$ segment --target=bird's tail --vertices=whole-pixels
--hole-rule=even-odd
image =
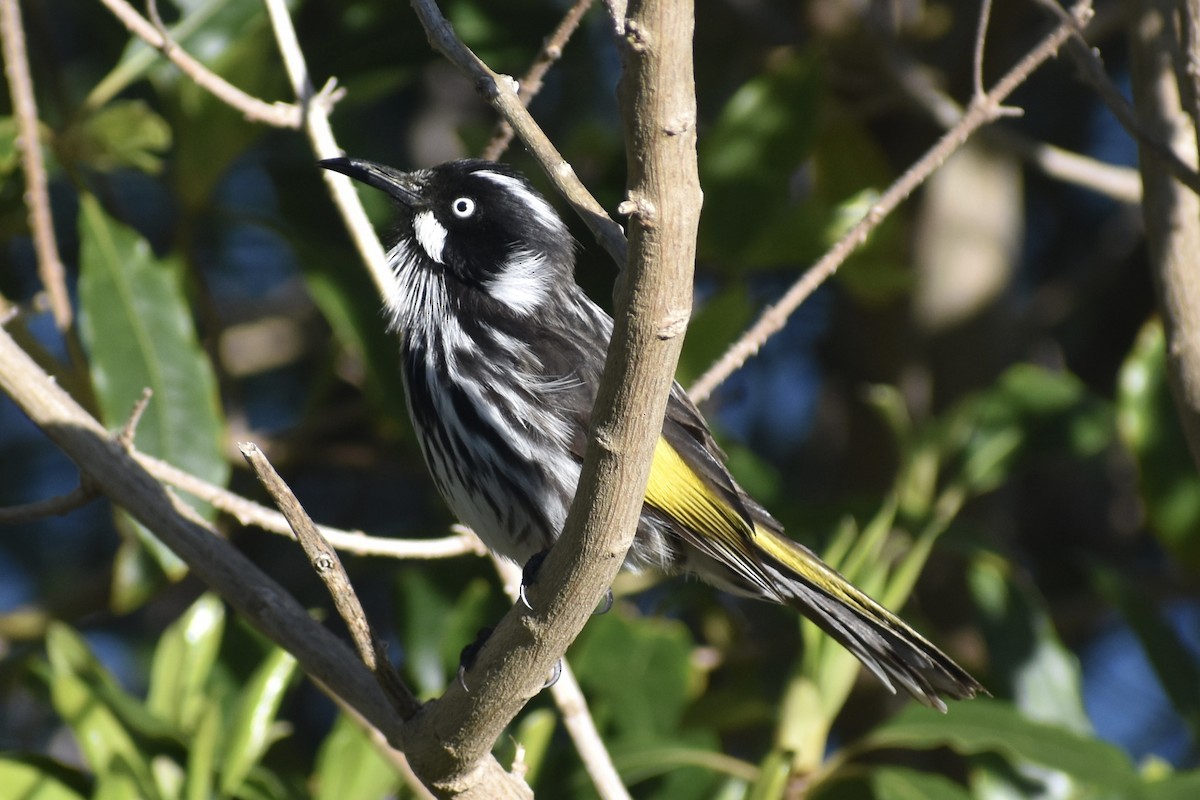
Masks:
[[[760,567],[768,573],[778,600],[797,609],[852,653],[893,692],[897,683],[923,704],[945,712],[946,708],[940,694],[956,699],[968,699],[986,691],[972,676],[898,617],[856,587],[807,548],[759,524],[755,526],[754,545],[760,556]]]

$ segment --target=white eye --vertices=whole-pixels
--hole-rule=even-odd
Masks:
[[[476,204],[474,200],[468,197],[459,197],[452,202],[451,209],[455,216],[461,219],[469,218],[475,212]]]

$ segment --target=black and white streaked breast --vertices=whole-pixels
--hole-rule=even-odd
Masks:
[[[560,530],[578,479],[579,465],[570,445],[577,434],[574,402],[560,408],[553,401],[556,392],[576,387],[579,379],[557,365],[548,369],[534,342],[598,324],[596,319],[579,319],[575,302],[562,303],[562,292],[574,296],[571,244],[566,228],[550,206],[518,178],[482,168],[414,210],[388,260],[392,277],[386,308],[402,340],[403,370],[408,404],[425,458],[439,492],[462,522],[472,527],[489,547],[519,562],[548,547]],[[473,229],[455,218],[456,202],[459,210],[485,217],[486,224]],[[501,238],[494,235],[506,215],[512,219]],[[437,174],[428,179],[436,187]]]

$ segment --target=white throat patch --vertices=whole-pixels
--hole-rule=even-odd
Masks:
[[[443,264],[443,250],[448,232],[437,220],[432,211],[422,210],[413,217],[413,227],[417,243],[429,258],[438,264]]]

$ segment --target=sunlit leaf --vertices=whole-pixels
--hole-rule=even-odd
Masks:
[[[106,698],[100,690],[103,684],[115,685],[111,678],[102,672],[82,640],[65,626],[55,624],[50,628],[46,643],[50,668],[49,683],[52,702],[56,711],[71,729],[87,763],[96,774],[98,783],[97,796],[123,791],[133,793],[128,795],[152,800],[159,796],[148,760],[129,729],[113,711],[110,704],[111,694]]]
[[[204,594],[160,637],[153,657],[147,707],[155,713],[174,722],[182,730],[191,731],[213,702],[206,685],[217,657],[224,629],[225,611],[222,601],[214,594]]]
[[[1083,783],[1119,790],[1136,785],[1138,776],[1128,758],[1115,746],[1061,727],[1031,720],[1021,714],[1015,707],[1001,702],[977,699],[967,703],[957,703],[946,716],[920,706],[912,705],[867,736],[865,742],[870,746],[916,748],[948,747],[964,755],[987,752],[998,753],[1015,762],[1029,762],[1060,771]]]
[[[58,139],[59,148],[70,160],[100,171],[109,171],[121,168],[132,168],[153,174],[158,173],[162,167],[163,155],[171,145],[172,131],[168,123],[141,100],[119,100],[111,103],[79,120],[61,134]]]
[[[383,757],[362,728],[340,714],[323,742],[317,756],[316,768],[313,778],[316,790],[313,796],[316,800],[339,800],[346,798],[373,800],[394,796],[399,780],[395,769]]]
[[[173,259],[156,259],[148,243],[134,231],[110,218],[92,196],[81,197],[80,232],[81,243],[79,293],[81,309],[80,332],[88,350],[92,381],[103,421],[112,428],[124,424],[145,387],[154,392],[138,425],[135,442],[139,450],[164,459],[204,480],[221,485],[227,480],[229,468],[222,451],[224,428],[212,367],[199,344],[181,282],[180,267]],[[175,579],[185,573],[185,564],[138,525],[140,535],[167,574]]]
[[[988,687],[997,695],[1011,692],[1016,706],[1030,719],[1054,724],[1086,735],[1093,731],[1083,706],[1080,667],[1077,659],[1062,644],[1054,630],[1043,601],[1034,593],[1034,589],[1012,575],[1009,565],[995,557],[981,556],[972,562],[967,574],[967,582],[982,619],[984,631],[989,643],[990,665],[996,684]]]
[[[85,775],[45,756],[8,753],[0,757],[0,785],[9,796],[23,800],[83,800],[91,795],[90,781]]]
[[[1200,480],[1183,434],[1168,383],[1166,368],[1166,344],[1161,321],[1153,320],[1143,327],[1122,366],[1118,381],[1117,406],[1118,433],[1135,458],[1138,469],[1138,483],[1150,529],[1175,556],[1194,569],[1200,568]]]
[[[274,647],[243,689],[226,737],[220,782],[221,791],[228,794],[237,791],[272,744],[286,734],[286,729],[275,720],[284,696],[297,669],[295,657],[283,650]]]

